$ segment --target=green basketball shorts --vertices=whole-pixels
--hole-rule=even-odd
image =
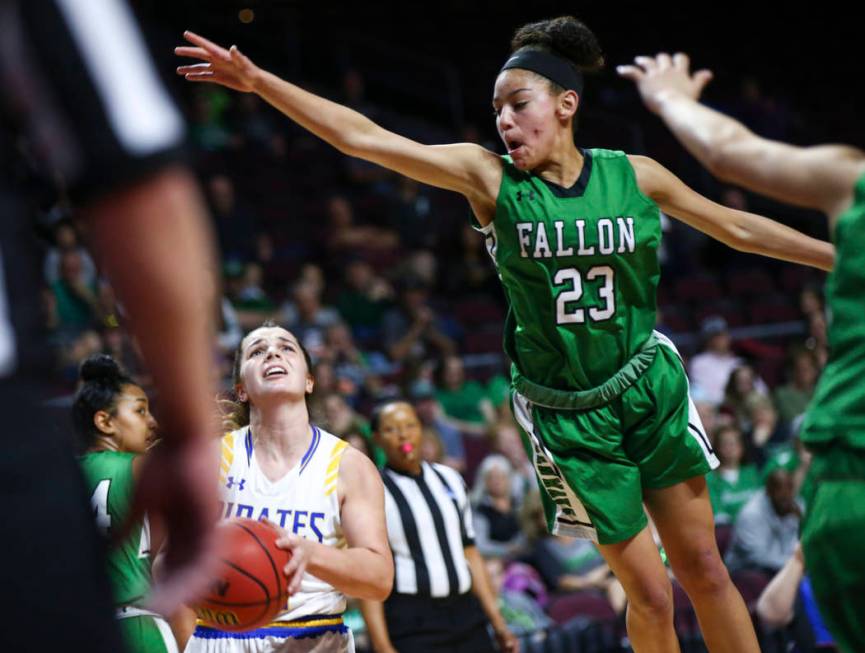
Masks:
[[[688,383],[683,364],[675,347],[665,336],[655,333],[658,343],[653,360],[623,392],[603,405],[585,410],[556,409],[537,405],[515,390],[512,395],[514,415],[523,432],[526,447],[535,469],[550,533],[591,539],[601,544],[614,544],[634,536],[648,524],[642,505],[644,488],[657,489],[671,486],[716,468],[719,464],[688,392]]]
[[[807,505],[801,539],[806,566],[822,617],[840,649],[846,653],[865,651],[865,451],[829,443],[813,449],[813,457],[809,472],[809,494],[805,497]]]
[[[174,636],[167,622],[157,614],[134,607],[118,608],[119,625],[128,650],[132,653],[178,653],[178,647]]]

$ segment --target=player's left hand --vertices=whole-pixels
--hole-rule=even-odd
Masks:
[[[704,69],[691,74],[689,56],[683,53],[678,53],[672,56],[666,53],[661,53],[653,57],[639,56],[634,59],[635,65],[618,66],[617,71],[620,76],[635,82],[642,99],[649,110],[657,113],[664,100],[678,95],[695,101],[698,100],[704,88],[713,76],[711,71]]]
[[[507,653],[519,653],[520,648],[518,639],[506,626],[496,627],[494,631],[495,637],[500,651]]]

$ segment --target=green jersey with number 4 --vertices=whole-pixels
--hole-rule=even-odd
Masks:
[[[518,170],[506,156],[494,221],[481,231],[486,235],[488,249],[497,266],[510,306],[505,326],[505,350],[523,375],[535,383],[562,390],[586,390],[606,382],[639,350],[654,329],[656,317],[656,289],[660,274],[656,252],[661,240],[660,212],[656,204],[640,192],[633,168],[624,152],[596,149],[583,151],[585,166],[573,187],[565,189],[536,175]]]
[[[116,529],[122,528],[130,509],[134,487],[132,464],[136,454],[125,452],[98,451],[85,454],[80,461],[82,466],[94,516],[98,528],[103,535],[109,538]],[[143,522],[133,527],[127,539],[109,551],[107,568],[116,605],[137,605],[144,599],[150,587],[151,581],[150,539],[149,526],[146,518]]]

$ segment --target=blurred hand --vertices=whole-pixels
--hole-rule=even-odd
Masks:
[[[414,321],[419,326],[425,327],[430,325],[433,321],[435,316],[432,310],[426,306],[419,306],[414,313]]]
[[[171,617],[183,603],[193,602],[205,593],[218,568],[214,530],[218,516],[217,479],[218,462],[212,442],[200,439],[176,443],[163,442],[148,453],[136,485],[136,491],[127,524],[137,523],[145,513],[164,524],[166,538],[161,553],[160,575],[155,581],[148,608]]]
[[[217,83],[237,91],[250,92],[254,91],[254,84],[261,71],[249,58],[244,55],[233,45],[228,51],[205,38],[186,30],[183,37],[195,46],[180,46],[175,48],[175,55],[203,60],[203,63],[180,66],[175,71],[189,81]]]
[[[671,57],[666,53],[661,53],[653,57],[639,56],[634,59],[636,65],[618,66],[617,71],[619,75],[634,82],[646,107],[656,114],[664,100],[677,96],[685,97],[694,101],[698,100],[705,86],[713,77],[712,72],[704,69],[691,74],[689,70],[690,65],[689,56],[680,52]]]
[[[506,653],[519,653],[519,642],[515,635],[505,626],[496,628],[494,632],[496,641],[499,647],[499,650]]]

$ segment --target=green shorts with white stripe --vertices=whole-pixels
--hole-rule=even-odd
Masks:
[[[688,391],[688,383],[683,364],[673,344],[664,335],[656,334],[659,342],[653,361],[625,391],[604,405],[586,410],[555,409],[535,404],[517,391],[512,392],[514,415],[523,432],[525,445],[535,468],[550,532],[557,534],[591,539],[601,544],[612,544],[631,538],[648,524],[642,505],[644,488],[655,489],[668,487],[696,476],[704,475],[719,465]]]
[[[130,606],[117,608],[117,616],[127,649],[131,653],[178,653],[179,649],[174,635],[165,619],[159,615],[146,610]]]

